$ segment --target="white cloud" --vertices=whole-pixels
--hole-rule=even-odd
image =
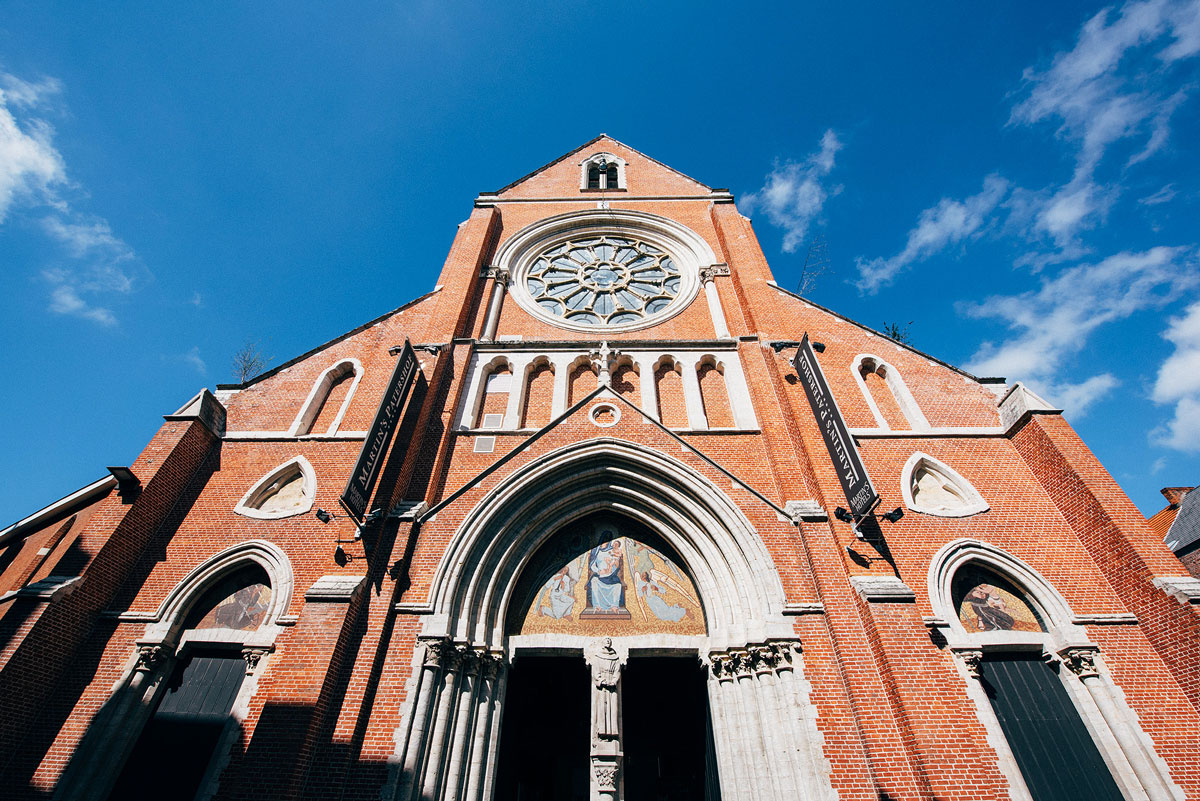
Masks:
[[[50,286],[49,310],[54,313],[75,316],[108,326],[117,324],[112,310],[87,296],[106,293],[129,293],[133,287],[132,274],[122,264],[136,260],[132,248],[114,234],[107,220],[75,210],[67,196],[71,190],[79,190],[68,181],[64,160],[52,143],[54,129],[42,114],[62,92],[61,84],[52,77],[33,82],[0,72],[0,224],[16,208],[47,208],[51,211],[39,221],[44,234],[60,245],[70,261],[41,273]]]
[[[65,247],[70,255],[76,259],[97,258],[115,262],[126,261],[135,257],[132,249],[124,242],[114,235],[108,223],[102,219],[79,217],[72,221],[56,216],[49,216],[42,220],[43,229]]]
[[[978,232],[1008,190],[1008,182],[997,174],[986,177],[981,192],[962,201],[944,198],[936,205],[923,211],[920,215],[916,227],[910,231],[904,249],[892,258],[856,259],[860,277],[856,284],[860,291],[873,293],[892,280],[900,272],[915,262],[925,259],[949,246],[960,243]]]
[[[91,305],[82,299],[75,286],[65,283],[59,283],[53,287],[51,293],[50,310],[58,314],[71,315],[91,320],[106,326],[114,326],[117,321],[110,309]]]
[[[743,195],[741,203],[747,214],[762,208],[770,223],[784,230],[783,251],[795,252],[804,241],[810,224],[819,216],[830,193],[836,194],[841,187],[827,189],[822,182],[834,168],[836,153],[844,147],[831,128],[822,137],[819,150],[801,162],[788,162],[777,166],[768,176],[761,190]]]
[[[995,318],[1006,322],[1014,336],[1001,343],[984,342],[966,367],[978,375],[996,375],[1027,381],[1051,400],[1077,415],[1117,385],[1116,378],[1105,372],[1077,382],[1061,378],[1066,359],[1080,352],[1098,327],[1127,317],[1139,311],[1167,303],[1180,292],[1200,284],[1200,261],[1194,248],[1158,247],[1142,252],[1121,252],[1094,264],[1083,264],[1061,271],[1056,277],[1043,279],[1039,289],[1008,296],[992,296],[977,304],[960,304],[960,311],[977,318]]]
[[[1175,346],[1175,350],[1160,367],[1151,395],[1153,400],[1161,404],[1175,403],[1174,418],[1152,433],[1151,439],[1161,445],[1189,452],[1200,452],[1200,301],[1186,308],[1182,316],[1172,319],[1162,336]]]
[[[1137,203],[1148,206],[1152,206],[1167,203],[1174,199],[1178,195],[1173,183],[1167,185],[1150,195],[1139,199]]]
[[[62,158],[51,143],[53,129],[46,121],[35,118],[17,120],[11,107],[26,108],[36,105],[39,95],[38,88],[9,75],[0,74],[0,224],[4,221],[12,203],[29,198],[41,203],[54,196],[55,188],[66,182],[65,169]]]
[[[1077,234],[1101,220],[1120,191],[1120,186],[1105,186],[1095,179],[1097,169],[1111,147],[1125,140],[1144,139],[1142,147],[1127,158],[1126,167],[1143,162],[1163,148],[1169,140],[1171,118],[1193,87],[1167,91],[1164,71],[1176,62],[1200,53],[1200,0],[1144,0],[1125,4],[1118,13],[1107,7],[1085,23],[1072,49],[1058,53],[1045,71],[1025,70],[1023,97],[1012,109],[1010,122],[1027,125],[1058,121],[1057,135],[1075,147],[1075,170],[1070,182],[1048,193],[1049,198],[1037,212],[1034,233],[1048,233],[1060,247],[1070,243]],[[1150,47],[1170,38],[1170,45],[1153,54]]]
[[[183,361],[194,367],[200,375],[205,375],[207,371],[207,367],[205,362],[200,356],[199,346],[193,346],[192,349],[181,357]]]

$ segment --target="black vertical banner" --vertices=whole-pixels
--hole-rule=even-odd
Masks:
[[[418,366],[417,359],[410,343],[406,340],[354,469],[341,497],[342,506],[360,523],[366,513],[371,494],[377,481],[388,447],[400,422],[400,414],[415,382]]]
[[[822,434],[826,446],[836,468],[850,510],[856,516],[863,516],[870,513],[879,502],[879,497],[875,491],[822,372],[806,332],[793,361]]]

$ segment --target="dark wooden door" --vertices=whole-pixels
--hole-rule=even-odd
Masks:
[[[237,651],[221,650],[212,651],[192,650],[177,665],[156,709],[144,729],[110,795],[111,801],[141,798],[165,793],[170,798],[189,799],[195,795],[211,760],[245,674],[245,662]]]
[[[1034,801],[1122,801],[1122,796],[1105,762],[1054,668],[1045,662],[1039,653],[1011,653],[987,657],[981,665],[981,677],[998,719]]]

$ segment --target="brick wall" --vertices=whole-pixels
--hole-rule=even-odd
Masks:
[[[10,603],[0,615],[0,774],[14,798],[44,798],[126,673],[145,625],[113,614],[151,615],[196,565],[234,544],[254,538],[269,541],[286,553],[295,581],[287,625],[263,669],[220,785],[219,798],[379,798],[402,724],[416,638],[431,617],[410,611],[429,601],[447,549],[473,508],[515,472],[572,443],[604,436],[651,448],[696,471],[727,497],[763,541],[793,617],[834,787],[842,799],[1006,798],[1008,783],[954,658],[928,627],[936,611],[927,586],[934,554],[955,539],[982,540],[1026,562],[1055,587],[1075,614],[1118,620],[1086,631],[1178,786],[1190,797],[1200,797],[1195,755],[1200,749],[1200,623],[1196,613],[1153,587],[1155,576],[1178,575],[1181,569],[1112,479],[1058,415],[1039,415],[1001,433],[996,394],[971,376],[776,287],[750,223],[726,197],[610,139],[561,159],[475,208],[455,235],[434,292],[226,394],[228,436],[220,441],[199,422],[168,421],[133,466],[146,487],[132,506],[113,495],[100,502],[52,565],[68,565],[84,577],[75,592],[52,601]],[[492,453],[475,453],[475,435],[452,428],[493,286],[481,273],[507,238],[549,215],[595,208],[597,201],[675,219],[702,237],[731,272],[714,280],[748,385],[758,430],[736,431],[722,374],[702,366],[698,381],[711,431],[682,433],[686,447],[625,406],[617,424],[600,430],[581,411],[533,443],[527,431],[499,431]],[[811,500],[830,510],[846,501],[787,351],[776,354],[767,344],[804,335],[826,344],[819,360],[848,426],[872,430],[877,424],[853,371],[856,357],[871,354],[897,370],[934,432],[914,437],[887,386],[872,372],[866,383],[893,432],[859,439],[859,448],[886,510],[903,504],[901,468],[919,450],[952,466],[984,496],[989,511],[960,519],[909,512],[865,540],[837,519],[795,525],[745,487],[781,508],[789,501]],[[421,352],[421,387],[380,480],[375,504],[385,508],[402,499],[439,503],[515,450],[513,458],[420,526],[394,519],[358,540],[337,499],[362,446],[361,439],[285,436],[316,380],[340,359],[357,358],[364,370],[339,430],[368,429],[404,339],[444,345],[439,355]],[[308,514],[271,521],[241,517],[232,510],[248,488],[281,463],[302,454],[318,476],[314,505],[339,514],[329,525]],[[637,406],[648,381],[657,386],[660,417],[669,428],[688,427],[682,377],[667,363],[650,376],[618,368],[613,387]],[[662,324],[604,338],[672,344],[715,337],[707,302],[701,297]],[[531,342],[596,340],[533,317],[508,298],[496,334]],[[601,148],[629,161],[626,191],[579,192],[579,160]],[[351,604],[306,603],[304,593],[320,576],[365,576],[364,592]],[[529,374],[524,428],[537,428],[550,420],[554,373],[546,367]],[[853,576],[899,577],[915,594],[907,603],[866,603],[851,586]],[[569,376],[570,403],[596,388],[596,372],[580,365]],[[314,433],[325,430],[349,386],[341,384],[317,417]],[[507,392],[483,395],[484,413],[505,413]],[[332,557],[339,539],[353,560],[339,566]],[[36,575],[22,550],[20,584]]]

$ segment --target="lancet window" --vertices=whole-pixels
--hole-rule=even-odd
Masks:
[[[344,359],[330,367],[317,379],[289,431],[292,436],[315,434],[332,434],[337,432],[345,416],[362,373],[362,368],[357,359]]]
[[[876,356],[863,354],[856,357],[853,366],[853,374],[880,429],[928,431],[930,426],[897,369]]]

